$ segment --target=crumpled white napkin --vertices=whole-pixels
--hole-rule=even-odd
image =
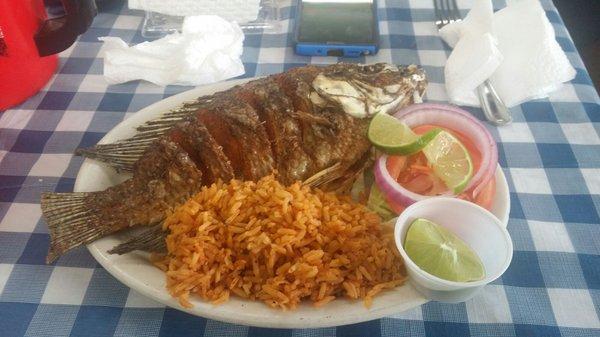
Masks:
[[[547,97],[549,93],[559,88],[561,84],[574,78],[576,73],[567,58],[564,52],[555,40],[555,33],[538,0],[509,1],[507,6],[494,14],[491,1],[479,0],[463,21],[447,25],[440,30],[441,38],[454,48],[445,66],[446,87],[449,98],[453,103],[460,105],[480,106],[475,89],[488,78],[507,107],[512,107],[528,100]]]
[[[241,29],[237,23],[231,23],[217,16],[208,15],[186,17],[183,24],[182,33],[175,33],[151,42],[144,42],[130,47],[122,39],[114,37],[99,37],[104,43],[104,76],[111,85],[140,79],[149,81],[162,86],[173,84],[194,86],[216,82],[244,74],[245,70],[240,58],[242,54],[244,36]]]

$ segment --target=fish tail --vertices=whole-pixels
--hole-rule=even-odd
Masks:
[[[165,241],[167,233],[162,228],[162,224],[159,224],[140,233],[130,240],[112,248],[108,253],[121,255],[137,250],[161,253],[166,251],[166,245]]]
[[[74,193],[43,193],[41,199],[41,206],[43,215],[48,225],[50,237],[50,245],[48,254],[46,260],[47,263],[51,263],[59,256],[65,252],[80,245],[88,243],[97,239],[113,231],[108,225],[102,223],[98,215],[88,203],[88,197],[95,192],[78,192]]]

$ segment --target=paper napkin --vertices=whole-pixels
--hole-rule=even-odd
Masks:
[[[482,0],[477,2],[463,21],[447,25],[440,30],[440,35],[453,49],[445,67],[446,87],[449,98],[454,103],[459,105],[480,106],[475,89],[488,78],[507,107],[512,107],[528,100],[547,97],[549,93],[559,88],[561,84],[574,78],[576,73],[555,38],[555,33],[538,0],[512,1],[504,8],[494,13],[490,0]]]
[[[229,22],[217,16],[187,16],[184,21],[181,33],[175,33],[151,42],[145,42],[129,47],[122,39],[114,37],[101,37],[100,40],[104,41],[104,76],[111,85],[140,79],[149,81],[162,86],[171,84],[194,86],[216,82],[244,74],[245,70],[240,58],[242,54],[244,35],[238,24]]]

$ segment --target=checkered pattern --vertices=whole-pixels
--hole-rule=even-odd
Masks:
[[[48,244],[47,229],[40,218],[39,199],[41,191],[71,191],[82,159],[71,155],[76,147],[92,146],[108,131],[129,115],[150,104],[187,89],[183,87],[161,87],[138,82],[107,86],[102,77],[99,36],[118,36],[131,43],[140,43],[141,13],[129,10],[119,1],[103,2],[92,27],[70,48],[61,54],[58,72],[43,90],[19,106],[0,114],[0,336],[392,336],[600,336],[600,108],[598,96],[563,23],[550,0],[544,0],[543,4],[557,34],[558,41],[577,70],[577,77],[548,99],[529,102],[513,109],[514,124],[500,128],[488,127],[498,142],[500,162],[509,182],[512,203],[508,228],[514,240],[514,259],[506,273],[471,301],[460,304],[429,303],[413,310],[379,320],[336,328],[305,330],[273,330],[232,325],[192,316],[153,302],[121,284],[100,267],[85,249],[79,249],[59,259],[55,265],[44,265]],[[433,13],[431,0],[379,0],[381,50],[377,55],[349,61],[423,64],[431,79],[426,101],[447,101],[443,83],[443,66],[449,51],[439,38],[432,22]],[[295,66],[337,62],[336,58],[304,57],[293,54],[291,30],[295,8],[284,2],[282,11],[288,32],[284,34],[247,36],[243,56],[248,77],[279,72]],[[484,118],[480,109],[469,109],[478,118]],[[458,1],[461,8],[469,8],[470,4]]]

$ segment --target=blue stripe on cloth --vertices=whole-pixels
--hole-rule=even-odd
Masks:
[[[545,171],[553,194],[562,195],[573,195],[577,194],[588,195],[590,194],[589,189],[586,184],[585,180],[580,170],[574,169],[552,168],[547,168]]]
[[[556,39],[561,48],[566,52],[576,52],[576,48],[574,44],[570,39],[563,37],[556,37]]]
[[[596,328],[597,329],[587,329],[583,328],[567,327],[562,327],[562,326],[558,328],[562,337],[595,337],[600,336],[600,329]]]
[[[71,332],[79,311],[79,306],[73,305],[45,304],[39,304],[36,309],[33,317],[24,335],[26,337],[50,336],[54,337],[65,336],[69,336]]]
[[[103,268],[95,268],[85,294],[83,301],[83,305],[121,307],[125,305],[130,290],[128,287],[118,281]]]
[[[581,103],[581,104],[584,108],[591,122],[600,122],[600,106],[599,104],[587,103]]]
[[[598,255],[580,254],[578,255],[583,274],[585,278],[589,289],[600,290],[600,256]]]
[[[110,28],[106,28],[90,27],[90,28],[86,30],[83,34],[80,35],[79,40],[83,42],[90,42],[101,43],[98,39],[99,37],[108,36],[110,35]]]
[[[105,134],[103,133],[89,132],[85,132],[82,136],[82,137],[79,143],[75,148],[82,147],[90,147],[96,145],[100,139],[104,137]]]
[[[29,153],[40,153],[44,152],[44,148],[46,143],[54,133],[50,131],[42,131],[22,130],[19,135],[15,144],[10,151],[16,152]]]
[[[31,234],[29,233],[7,232],[0,232],[0,263],[5,264],[13,264],[18,261],[18,260],[23,253],[27,244],[29,238]]]
[[[165,309],[159,334],[160,337],[194,337],[203,336],[206,323],[206,319],[188,314],[171,308]]]
[[[61,177],[56,184],[54,191],[55,192],[60,192],[64,193],[68,192],[72,192],[74,187],[75,182],[75,178],[71,178]]]
[[[336,337],[361,337],[365,336],[372,337],[381,337],[381,324],[380,320],[373,320],[371,321],[355,324],[340,326],[336,328]]]
[[[204,331],[204,337],[219,337],[223,336],[234,337],[247,337],[248,332],[249,328],[248,326],[232,324],[222,322],[208,319]],[[319,332],[325,331],[328,329],[313,329],[314,331]],[[320,336],[316,333],[314,337],[326,337],[324,336]]]
[[[9,302],[0,302],[0,332],[3,337],[19,337],[23,336],[27,329],[31,320],[33,317],[37,308],[38,304]]]
[[[135,94],[129,93],[106,93],[103,97],[98,106],[98,111],[114,111],[118,112],[127,111],[130,103],[134,95]]]
[[[540,325],[520,324],[515,324],[515,332],[517,337],[561,337],[560,330],[555,326]]]
[[[123,337],[142,336],[147,337],[154,336],[158,336],[161,326],[164,313],[164,308],[124,308],[114,334],[115,337]],[[201,336],[199,333],[197,336]]]
[[[583,272],[578,254],[565,252],[544,251],[542,252],[537,252],[537,256],[540,270],[543,276],[545,287],[550,288],[577,289],[588,289],[589,285],[583,275]]]
[[[537,144],[516,142],[504,142],[502,146],[504,151],[504,155],[505,161],[500,163],[502,167],[521,168],[538,168],[543,167],[543,163],[542,163]]]
[[[569,236],[569,238],[576,252],[580,254],[595,255],[600,255],[600,244],[598,244],[598,232],[599,228],[597,223],[592,224],[578,223],[564,223]]]
[[[504,288],[508,301],[512,318],[512,322],[516,324],[529,324],[552,325],[556,325],[556,321],[548,294],[546,288],[532,288],[516,286],[509,286],[505,285]]]
[[[293,330],[289,329],[271,329],[267,328],[249,327],[247,337],[291,337],[292,335]]]
[[[39,303],[43,296],[49,279],[52,273],[53,267],[48,265],[27,265],[15,264],[0,296],[0,302]]]
[[[553,110],[553,106],[550,102],[543,100],[533,101],[522,103],[521,106],[522,110],[528,112],[524,116],[528,122],[557,122],[556,116]]]
[[[28,240],[27,244],[23,253],[20,257],[17,263],[22,264],[29,264],[46,265],[46,256],[48,252],[49,242],[49,235],[47,234],[32,233]]]
[[[421,308],[422,310],[423,320],[428,321],[442,321],[460,323],[468,323],[468,317],[465,303],[450,304],[446,303],[440,303],[430,302],[425,304]]]
[[[489,324],[474,323],[470,323],[469,328],[471,336],[494,337],[515,337],[515,330],[513,324],[503,324],[499,323]]]
[[[458,336],[467,337],[471,335],[469,329],[469,325],[465,323],[442,322],[430,321],[424,321],[425,332],[427,336],[444,337],[454,337]]]
[[[425,336],[425,331],[424,322],[421,320],[411,320],[405,319],[387,318],[383,318],[380,323],[381,327],[381,336],[384,337],[409,336]]]
[[[586,69],[579,68],[575,68],[576,72],[575,78],[570,82],[574,83],[588,85],[593,85],[593,83]]]
[[[25,129],[29,130],[44,131],[54,131],[59,123],[63,117],[65,112],[58,110],[38,110],[35,114],[43,114],[43,118],[31,118],[25,127]]]
[[[72,92],[60,92],[50,91],[45,93],[43,98],[38,106],[38,109],[49,110],[66,110],[68,107],[72,99],[76,94]]]
[[[542,288],[545,286],[543,277],[539,267],[539,263],[536,252],[526,251],[514,251],[512,262],[502,277],[503,284],[506,285],[522,287],[533,287]]]
[[[517,251],[534,251],[535,247],[529,226],[528,222],[523,217],[517,218],[512,215],[512,207],[511,210],[511,218],[508,223],[507,228],[511,235],[511,239],[513,243],[513,249]]]
[[[85,305],[80,308],[71,332],[70,336],[75,337],[106,337],[113,336],[123,310],[121,307],[93,306]]]
[[[93,63],[95,58],[83,57],[68,57],[62,66],[59,70],[59,73],[64,74],[86,74],[91,67]]]
[[[395,10],[391,11],[384,9],[379,9],[377,13],[380,20],[389,21],[393,21],[397,20],[404,21],[408,21],[410,22],[412,20],[411,11],[409,8],[396,8]]]
[[[392,48],[405,49],[416,49],[417,47],[417,38],[413,35],[394,34],[390,34],[389,36],[389,40],[391,44]]]
[[[580,168],[600,168],[600,158],[598,146],[595,145],[570,144],[574,155]]]
[[[589,194],[583,194],[581,195],[554,195],[555,199],[563,219],[566,222],[600,224],[600,219],[598,213],[594,205],[592,198]]]
[[[555,168],[579,168],[578,163],[573,152],[571,145],[567,144],[551,144],[537,143],[538,150],[544,167]]]

